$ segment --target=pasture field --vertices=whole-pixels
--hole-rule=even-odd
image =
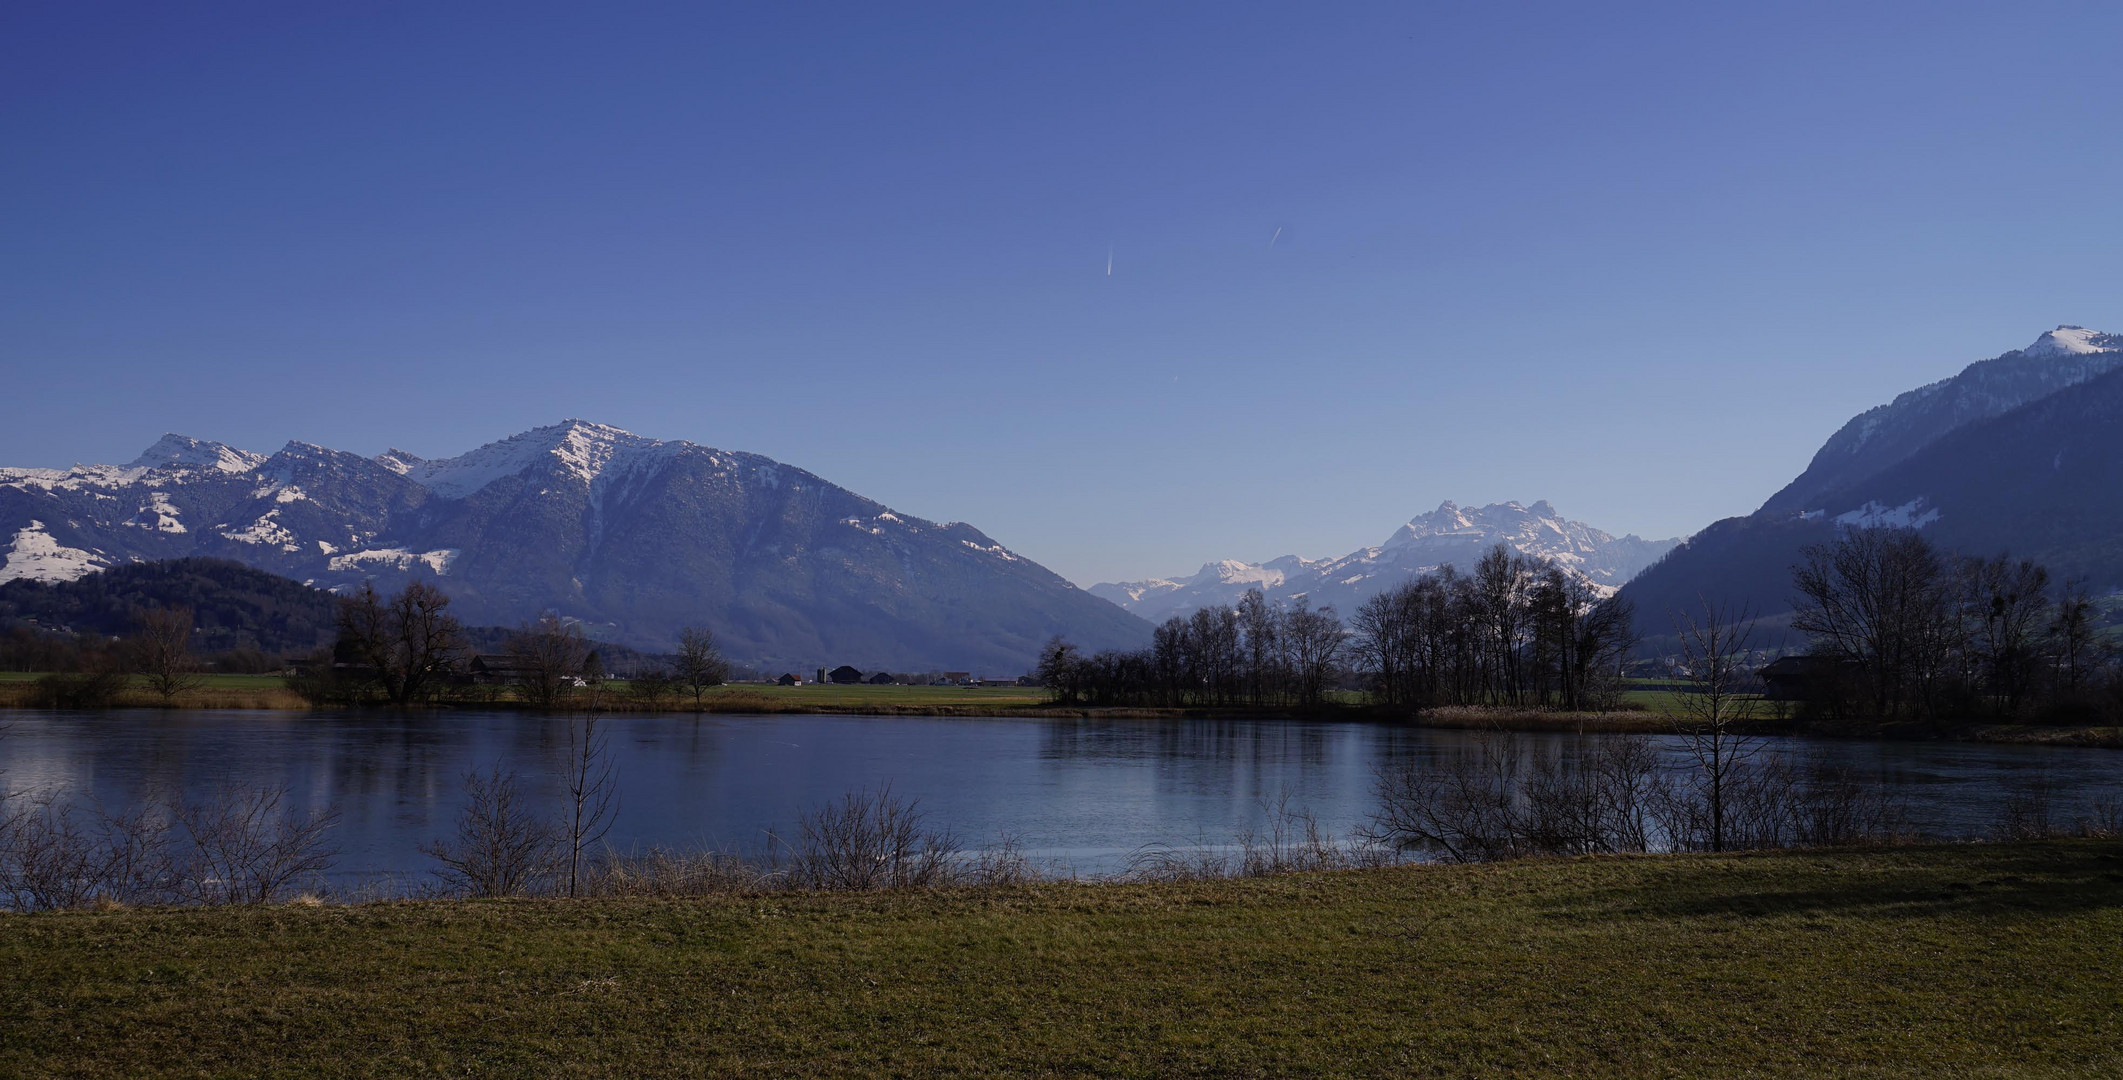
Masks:
[[[247,1076],[800,1077],[2083,1077],[2123,1075],[2123,844],[2063,841],[2024,845],[1598,858],[1154,884],[1051,884],[962,892],[599,900],[452,901],[0,915],[0,1075],[79,1078]]]

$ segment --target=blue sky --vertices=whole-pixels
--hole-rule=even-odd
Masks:
[[[1568,515],[1617,532],[1675,535],[1758,505],[1849,415],[2067,322],[2123,330],[2123,70],[2117,5],[1413,5],[776,5],[215,6],[10,4],[0,18],[0,461],[24,466],[128,459],[167,429],[268,451],[294,438],[372,454],[392,445],[436,457],[570,415],[784,459],[912,514],[969,521],[1078,582],[1189,571],[1207,558],[1342,554],[1438,503],[1549,499]]]

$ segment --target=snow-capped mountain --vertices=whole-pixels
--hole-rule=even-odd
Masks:
[[[0,468],[0,537],[8,544],[1,579],[65,580],[120,562],[197,555],[222,556],[332,589],[430,578],[450,593],[467,622],[512,624],[549,609],[583,622],[594,633],[650,648],[664,647],[684,625],[710,625],[735,659],[783,664],[841,661],[901,668],[945,667],[1015,673],[1056,632],[1097,647],[1132,645],[1148,635],[1144,624],[962,523],[938,523],[900,514],[804,471],[761,456],[648,437],[574,419],[434,461],[394,449],[372,459],[295,441],[269,456],[172,434],[125,466],[81,465],[68,470]]]
[[[1966,366],[1958,375],[1900,394],[1891,403],[1870,409],[1851,419],[1823,444],[1805,472],[1763,504],[1763,511],[1803,510],[1816,504],[1826,494],[1897,463],[1948,432],[1973,421],[1992,417],[2123,366],[2123,336],[2066,325],[2041,334],[2031,346]]]
[[[1823,446],[1805,473],[1747,517],[1716,521],[1630,583],[1624,591],[1657,626],[1669,612],[1714,597],[1773,616],[1791,610],[1791,570],[1806,545],[1826,542],[1850,527],[1887,526],[1919,528],[1943,547],[1983,556],[2005,551],[2047,562],[2060,576],[2082,576],[2103,590],[2123,585],[2123,550],[2113,540],[2123,529],[2123,336],[2060,325],[2025,348],[1968,366],[1956,376],[1903,394],[1852,419]]]
[[[1332,605],[1346,612],[1372,595],[1448,564],[1464,570],[1497,544],[1553,562],[1608,593],[1677,545],[1678,539],[1647,540],[1631,535],[1620,537],[1563,517],[1545,499],[1529,505],[1512,502],[1465,509],[1450,501],[1401,525],[1384,543],[1328,560],[1286,556],[1259,565],[1230,559],[1207,564],[1191,577],[1093,585],[1089,591],[1153,622],[1204,607],[1235,604],[1249,589],[1260,588],[1271,600],[1288,600],[1303,595],[1316,605]]]

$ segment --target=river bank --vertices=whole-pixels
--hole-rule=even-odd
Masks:
[[[2123,843],[2072,841],[2037,844],[1584,859],[1463,867],[1420,867],[1158,885],[1053,884],[975,892],[668,900],[436,902],[0,916],[0,1008],[9,1018],[0,1073],[83,1078],[210,1075],[411,1076],[470,1070],[522,1076],[1141,1076],[2091,1076],[2123,1072],[2123,1017],[2113,973],[2123,961]]]
[[[1539,733],[1670,735],[1687,722],[1673,713],[1671,693],[1647,694],[1630,709],[1579,712],[1493,707],[1440,707],[1412,716],[1344,702],[1304,711],[1285,707],[1110,707],[1055,704],[1040,689],[1019,687],[821,686],[730,685],[708,690],[697,703],[688,695],[641,699],[621,685],[578,691],[558,710],[625,714],[802,715],[1119,720],[1258,719],[1372,722],[1444,730],[1488,730]],[[2099,724],[2038,724],[1972,720],[1823,722],[1763,715],[1739,726],[1752,735],[1903,741],[1946,741],[2123,749],[2123,727]],[[137,680],[129,680],[103,707],[302,711],[313,708],[279,676],[212,675],[166,702]],[[52,707],[52,698],[34,673],[0,673],[0,708],[25,709]],[[422,706],[427,709],[530,710],[534,707],[493,693]]]

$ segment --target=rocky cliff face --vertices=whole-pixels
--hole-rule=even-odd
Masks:
[[[429,578],[450,592],[467,622],[512,623],[549,609],[582,622],[593,634],[648,648],[664,648],[683,625],[709,625],[735,659],[789,665],[844,661],[867,667],[948,668],[1013,674],[1029,666],[1041,641],[1056,633],[1093,647],[1133,646],[1148,636],[1145,624],[965,525],[904,516],[807,472],[755,455],[647,438],[602,425],[571,421],[511,437],[451,459],[426,460],[395,450],[373,459],[296,442],[268,457],[181,436],[168,436],[131,464],[62,470],[0,469],[0,541],[10,545],[1,576],[63,580],[116,562],[197,555],[225,557],[331,588]]]

